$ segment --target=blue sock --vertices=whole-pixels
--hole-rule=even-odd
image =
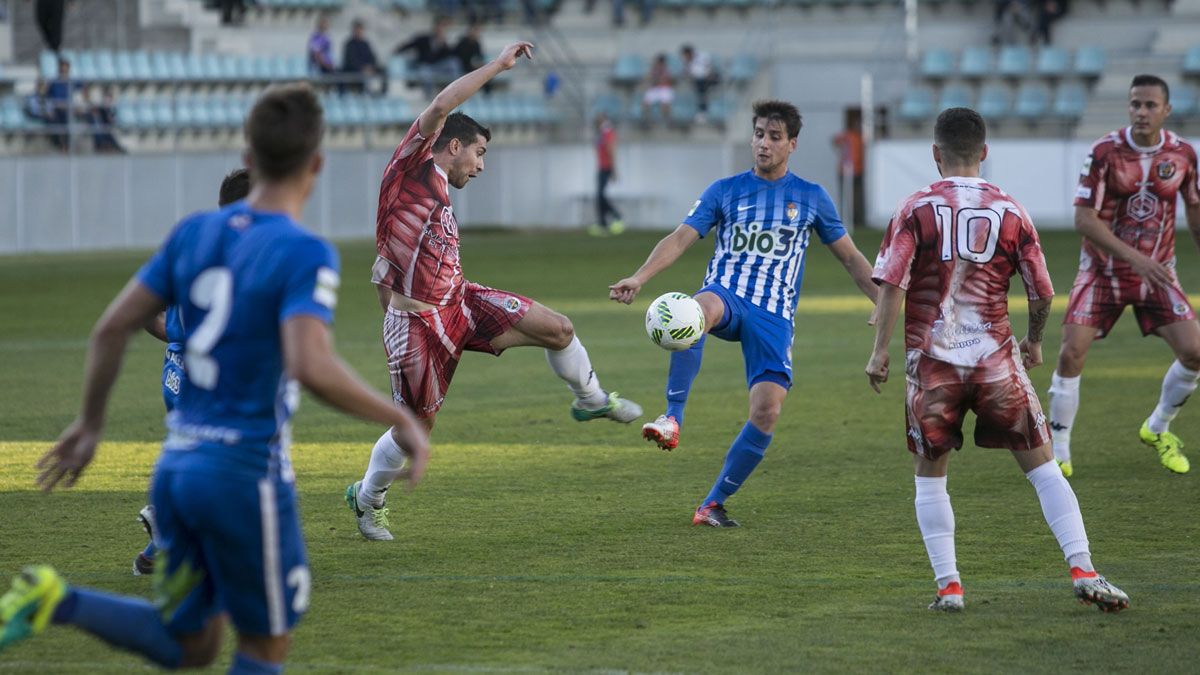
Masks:
[[[153,560],[156,552],[156,548],[153,542],[154,541],[150,541],[145,548],[142,553],[144,556]]]
[[[716,502],[722,504],[740,488],[762,459],[773,435],[764,433],[748,421],[733,443],[726,456],[725,463],[704,503]]]
[[[234,659],[228,671],[228,675],[277,675],[283,672],[283,664],[277,664],[261,661],[253,658],[239,651],[235,655]]]
[[[684,408],[693,383],[701,367],[703,350],[707,334],[689,349],[671,353],[667,382],[666,393],[667,406],[666,415],[674,418],[682,428]]]
[[[54,623],[72,625],[96,636],[114,646],[141,654],[164,668],[173,669],[178,667],[182,657],[182,648],[165,627],[155,606],[146,600],[132,597],[114,595],[84,588],[70,587],[66,595],[56,608],[52,619]]]

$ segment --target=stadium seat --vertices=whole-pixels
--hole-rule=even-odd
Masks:
[[[1172,89],[1171,96],[1172,116],[1183,118],[1193,117],[1200,113],[1197,102],[1197,93],[1194,87],[1188,86],[1177,86]]]
[[[964,49],[960,62],[959,73],[965,77],[972,78],[984,78],[993,73],[992,52],[988,47],[976,47]]]
[[[734,55],[731,60],[727,72],[727,79],[730,83],[741,85],[750,82],[756,76],[759,66],[757,58],[754,55],[746,53],[740,53]]]
[[[1017,117],[1029,121],[1034,121],[1045,116],[1050,108],[1050,94],[1045,85],[1035,82],[1025,82],[1020,85],[1017,93],[1013,113]]]
[[[947,49],[933,49],[928,51],[923,55],[920,68],[921,75],[926,78],[933,79],[943,79],[951,76],[954,71],[954,55]]]
[[[900,118],[909,121],[925,120],[933,114],[933,95],[930,90],[923,88],[910,88],[905,93],[899,107],[898,114]]]
[[[996,65],[998,74],[1008,77],[1020,77],[1026,75],[1030,70],[1032,63],[1032,56],[1030,50],[1022,45],[1011,45],[1001,48]]]
[[[403,56],[397,55],[392,55],[387,62],[387,73],[389,78],[393,81],[403,83],[408,79],[408,62]]]
[[[670,115],[672,122],[685,125],[690,124],[694,119],[699,110],[697,96],[691,92],[679,92],[676,96],[671,108]]]
[[[88,81],[97,79],[97,72],[95,56],[91,51],[84,51],[79,53],[77,60],[72,65],[72,77]]]
[[[959,84],[947,85],[942,88],[937,108],[939,112],[950,108],[963,107],[970,107],[972,98],[970,89],[966,86]]]
[[[977,112],[984,117],[990,119],[1003,118],[1009,114],[1011,107],[1011,96],[1007,87],[999,84],[988,84],[982,88],[976,108]]]
[[[1036,62],[1035,71],[1038,75],[1045,77],[1060,77],[1066,74],[1070,66],[1070,55],[1066,49],[1046,46],[1040,51]]]
[[[42,78],[48,80],[54,79],[57,74],[57,59],[54,53],[49,51],[42,51],[39,58],[39,70]]]
[[[709,121],[723,126],[729,118],[734,105],[727,96],[718,96],[710,98],[707,113],[707,117]]]
[[[614,66],[612,80],[618,84],[628,86],[635,85],[643,80],[648,71],[646,63],[643,57],[639,55],[626,53],[619,56]]]
[[[1182,68],[1184,76],[1200,76],[1200,44],[1189,49],[1185,55]]]
[[[1077,50],[1074,62],[1074,72],[1078,75],[1091,78],[1098,78],[1103,72],[1106,62],[1105,50],[1101,47],[1082,47]]]
[[[1086,88],[1078,82],[1071,82],[1059,86],[1055,94],[1052,111],[1055,116],[1062,119],[1077,119],[1082,117],[1087,105],[1087,95]]]
[[[145,52],[134,52],[131,58],[131,79],[137,81],[149,81],[155,79],[152,73],[152,69],[150,56]]]
[[[593,100],[591,108],[593,115],[601,112],[611,119],[616,120],[620,119],[623,106],[619,96],[611,92],[603,92]]]
[[[135,75],[133,63],[132,54],[121,50],[114,55],[115,80],[127,82],[135,79]]]
[[[667,67],[671,77],[676,80],[681,79],[684,75],[684,68],[682,58],[675,52],[668,52],[666,55]]]

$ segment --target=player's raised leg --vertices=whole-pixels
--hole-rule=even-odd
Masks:
[[[1192,320],[1175,322],[1158,327],[1155,332],[1167,342],[1177,357],[1164,376],[1159,402],[1139,431],[1140,441],[1156,450],[1163,466],[1176,473],[1188,473],[1191,464],[1181,450],[1183,444],[1177,436],[1169,430],[1170,424],[1195,390],[1200,379],[1200,324]]]
[[[568,318],[534,301],[525,316],[508,330],[490,341],[491,348],[497,353],[511,347],[534,346],[545,348],[549,366],[566,384],[575,397],[570,409],[572,417],[578,421],[606,418],[628,424],[642,415],[641,406],[614,393],[603,390],[593,368],[587,351],[575,334],[573,325]]]
[[[921,455],[914,455],[915,489],[914,506],[919,527],[935,577],[938,591],[928,609],[955,613],[964,609],[964,594],[956,564],[955,535],[955,519],[947,489],[947,472],[950,453],[947,449],[935,459],[929,459]]]
[[[1064,476],[1069,477],[1073,474],[1070,445],[1072,431],[1079,406],[1079,396],[1081,375],[1088,351],[1098,332],[1097,327],[1066,323],[1063,327],[1063,336],[1056,369],[1052,376],[1050,393],[1050,427],[1052,435],[1053,455]],[[1073,302],[1068,305],[1068,319],[1071,312]]]
[[[723,326],[726,321],[724,302],[715,293],[702,291],[693,296],[703,310],[705,321],[705,335],[690,348],[671,354],[665,391],[667,404],[665,413],[643,425],[642,432],[644,438],[654,442],[663,450],[672,450],[678,446],[679,436],[684,420],[684,409],[694,381],[702,365],[703,352],[708,332]]]

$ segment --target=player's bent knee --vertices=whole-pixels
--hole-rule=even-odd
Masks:
[[[178,669],[187,669],[204,668],[215,662],[220,652],[224,627],[223,622],[218,627],[208,629],[196,635],[180,637],[180,644],[182,648],[182,656]]]
[[[575,336],[573,324],[566,316],[556,314],[546,337],[547,347],[551,349],[558,350],[564,349],[570,345]]]
[[[1182,365],[1186,368],[1193,371],[1200,371],[1200,352],[1188,351],[1187,350],[1177,355],[1177,358]]]
[[[767,404],[769,405],[755,406],[751,408],[750,415],[750,422],[761,431],[765,433],[772,433],[781,412],[781,405],[777,404]]]

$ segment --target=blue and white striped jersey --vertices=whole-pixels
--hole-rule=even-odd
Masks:
[[[715,227],[717,238],[713,257],[707,269],[704,285],[716,284],[729,289],[736,295],[765,310],[789,320],[793,319],[803,276],[805,253],[813,229],[824,244],[830,244],[847,234],[830,196],[820,185],[806,181],[789,172],[777,181],[767,181],[748,171],[715,182],[705,190],[684,221],[703,237]]]

